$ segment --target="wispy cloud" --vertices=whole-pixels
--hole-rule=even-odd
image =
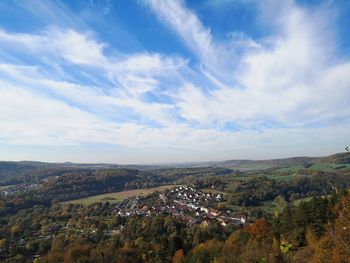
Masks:
[[[279,34],[262,40],[258,43],[240,42],[244,47],[243,52],[237,55],[237,49],[222,42],[215,43],[209,29],[205,28],[195,14],[187,9],[183,1],[153,1],[149,2],[162,21],[174,29],[185,42],[196,52],[203,54],[202,61],[209,62],[220,60],[219,54],[225,54],[227,61],[232,61],[232,66],[227,68],[228,64],[222,65],[213,62],[216,71],[221,73],[217,75],[205,74],[212,82],[208,91],[207,87],[190,85],[186,85],[177,93],[178,99],[177,104],[183,117],[204,124],[209,122],[223,124],[227,122],[256,122],[262,120],[279,122],[285,126],[307,125],[315,121],[327,120],[338,115],[344,116],[350,111],[348,106],[339,111],[338,104],[344,105],[344,98],[349,96],[348,88],[350,83],[349,72],[349,61],[338,63],[333,61],[334,49],[332,42],[331,26],[324,25],[325,18],[329,15],[324,9],[313,12],[298,7],[291,1],[280,11],[280,15],[274,15],[274,22],[278,24]],[[223,79],[228,80],[230,75],[236,77],[229,82],[223,83],[219,77],[223,75],[229,75]],[[340,84],[336,85],[329,84],[336,81]]]
[[[230,32],[225,40],[214,36],[209,27],[205,26],[195,11],[187,7],[185,1],[149,0],[144,2],[160,21],[179,38],[194,56],[189,58],[181,55],[142,51],[126,53],[114,48],[111,44],[103,41],[94,30],[78,30],[66,25],[49,25],[36,32],[18,33],[0,28],[0,143],[12,145],[68,145],[101,144],[125,147],[132,152],[148,152],[147,156],[134,161],[156,161],[214,159],[221,159],[233,157],[264,157],[267,147],[272,155],[312,154],[317,151],[321,154],[342,145],[346,139],[349,126],[350,106],[350,61],[337,59],[333,25],[325,23],[326,18],[334,15],[322,7],[312,10],[300,7],[292,1],[282,7],[278,7],[273,0],[266,6],[254,4],[261,14],[261,22],[275,25],[274,32],[265,38],[254,39],[244,32]],[[57,17],[53,10],[42,2],[42,8],[49,8],[51,16]],[[280,8],[272,16],[265,17],[273,8]],[[62,6],[59,10],[67,15]],[[281,150],[281,145],[290,151]],[[152,152],[159,155],[152,157]]]

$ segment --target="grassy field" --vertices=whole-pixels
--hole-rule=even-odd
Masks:
[[[0,191],[6,190],[7,189],[15,185],[8,185],[6,186],[0,186]]]
[[[293,201],[293,205],[296,206],[300,204],[302,202],[309,201],[314,197],[304,197],[306,198],[297,199]]]
[[[258,208],[258,207],[270,214],[274,213],[274,211],[279,210],[277,211],[282,212],[283,208],[281,205],[274,201],[270,201],[262,202],[260,206],[252,207],[247,207],[234,205],[227,201],[223,202],[221,202],[219,203],[223,205],[227,208],[235,212],[249,211],[250,210],[253,208]]]
[[[350,169],[350,164],[340,164],[322,163],[314,163],[316,164],[312,164],[312,166],[308,169],[312,169],[320,171],[338,170],[339,169],[341,170],[346,169]],[[274,173],[297,173],[306,168],[303,167],[305,166],[299,165],[293,165],[295,166],[286,167],[275,170]]]
[[[295,165],[293,166],[281,168],[275,171],[275,172],[282,173],[296,173],[300,171],[300,170],[305,168],[304,167],[303,165]]]
[[[331,168],[331,164],[329,163],[320,163],[318,164],[313,164],[310,168],[314,169],[315,170],[327,170]]]
[[[350,169],[350,164],[338,164],[324,163],[320,163],[318,164],[314,164],[310,167],[313,169],[318,170],[336,170],[340,168],[343,169]]]
[[[262,164],[252,164],[250,165],[241,165],[233,166],[234,169],[237,169],[243,171],[254,171],[265,170],[273,167],[272,165]]]
[[[79,204],[88,205],[99,202],[104,202],[108,201],[110,203],[117,203],[122,201],[127,198],[135,196],[144,196],[153,193],[157,191],[162,191],[176,187],[176,185],[164,185],[166,186],[155,187],[157,188],[138,189],[125,191],[121,192],[117,192],[111,193],[92,196],[80,199],[72,200],[64,202],[63,203]]]

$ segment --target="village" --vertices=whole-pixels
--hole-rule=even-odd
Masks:
[[[246,215],[238,214],[217,205],[224,201],[224,195],[214,190],[205,192],[186,185],[180,185],[162,192],[157,192],[144,196],[135,196],[125,199],[119,203],[102,202],[93,204],[87,207],[80,205],[63,204],[68,214],[62,217],[53,212],[49,221],[39,227],[35,227],[27,231],[27,236],[18,235],[16,238],[16,244],[9,244],[8,249],[0,248],[0,254],[6,254],[17,247],[19,249],[27,249],[34,246],[35,248],[31,259],[39,259],[42,250],[51,243],[56,236],[61,235],[67,240],[78,238],[98,239],[110,236],[114,236],[122,234],[124,230],[126,221],[128,217],[149,217],[161,215],[168,215],[173,216],[179,219],[187,225],[199,225],[205,228],[214,223],[218,223],[224,227],[242,227],[247,221]],[[37,185],[24,185],[13,187],[2,191],[2,195],[9,195],[19,191],[29,191]],[[77,212],[85,214],[84,220],[80,220]],[[12,232],[16,231],[16,228],[12,227]],[[103,214],[104,220],[99,219]]]
[[[199,224],[205,227],[211,223],[217,221],[224,227],[231,225],[237,227],[243,226],[247,221],[246,215],[238,214],[226,209],[217,209],[217,204],[225,200],[222,193],[217,193],[205,192],[186,185],[182,185],[167,190],[164,192],[158,192],[145,196],[136,196],[125,199],[119,203],[111,204],[107,201],[103,203],[93,205],[95,209],[105,212],[110,215],[115,215],[122,218],[131,217],[146,217],[160,215],[171,215],[180,219],[188,225]],[[124,230],[123,224],[116,228],[108,229],[104,226],[96,226],[97,222],[92,216],[90,220],[82,221],[78,221],[74,219],[67,221],[59,219],[47,226],[32,232],[27,238],[18,237],[17,241],[19,248],[26,247],[31,240],[42,240],[46,242],[51,242],[54,236],[58,234],[64,234],[65,238],[70,238],[79,236],[92,238],[93,236],[102,234],[108,236],[117,234]],[[27,186],[15,187],[2,192],[2,194],[8,195],[16,191],[28,191],[36,185],[25,185]],[[34,257],[39,257],[38,252]]]
[[[39,185],[35,184],[17,184],[19,185],[15,185],[8,187],[6,187],[6,189],[0,191],[0,196],[6,196],[13,195],[20,192],[26,193],[29,192],[34,189]]]
[[[217,203],[224,201],[224,197],[222,193],[217,193],[205,192],[195,189],[190,186],[182,185],[170,190],[168,190],[163,193],[157,193],[144,197],[138,196],[126,199],[122,202],[116,205],[115,212],[122,217],[126,217],[135,215],[140,216],[148,216],[160,214],[172,215],[180,218],[188,224],[202,224],[206,225],[210,220],[216,220],[220,222],[222,226],[226,226],[232,224],[236,226],[243,226],[247,221],[246,215],[238,214],[226,209],[217,209]]]

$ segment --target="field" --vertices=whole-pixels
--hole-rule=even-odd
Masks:
[[[293,205],[296,206],[300,204],[301,202],[305,202],[309,201],[314,197],[304,197],[306,198],[297,199],[293,201]]]
[[[223,201],[225,202],[220,202],[220,204],[225,206],[226,208],[230,209],[235,212],[250,211],[251,209],[258,208],[258,207],[265,211],[266,212],[271,214],[272,213],[277,210],[281,213],[284,207],[284,206],[280,204],[275,201],[272,201],[262,202],[260,206],[252,207],[246,207],[242,206],[234,205],[227,201]]]
[[[275,172],[282,173],[296,173],[305,168],[303,167],[305,166],[299,165],[295,165],[293,166],[292,166],[281,168],[275,171]]]
[[[314,164],[310,167],[313,169],[318,170],[329,170],[346,169],[350,169],[350,164],[338,164],[324,163],[320,163],[318,164]]]
[[[64,202],[63,203],[79,204],[88,205],[99,202],[104,202],[108,201],[110,203],[117,203],[122,201],[127,198],[135,196],[140,196],[140,195],[144,196],[153,193],[157,191],[162,191],[176,187],[176,185],[167,185],[163,186],[160,186],[155,188],[139,189],[111,193],[92,196],[80,199],[72,200]]]
[[[0,186],[0,191],[2,191],[7,189],[15,185],[7,185],[5,186]]]
[[[239,169],[237,170],[246,171],[254,171],[265,170],[273,167],[272,165],[264,164],[249,164],[245,165],[238,165],[232,166],[229,168]]]

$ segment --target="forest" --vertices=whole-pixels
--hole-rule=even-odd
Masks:
[[[298,163],[260,169],[239,169],[230,166],[190,167],[150,167],[146,169],[109,167],[41,167],[40,172],[36,174],[37,169],[19,173],[16,185],[5,185],[10,177],[3,177],[1,182],[5,184],[0,190],[0,262],[7,262],[268,262],[347,262],[350,257],[350,196],[348,192],[350,185],[350,171],[348,163],[328,163],[329,159],[324,163]],[[216,211],[244,214],[248,220],[242,225],[226,225],[212,217],[198,223],[192,222],[185,216],[181,217],[159,211],[155,214],[122,216],[116,212],[118,203],[111,203],[107,200],[87,205],[81,204],[72,204],[67,201],[100,194],[110,193],[133,189],[140,189],[172,184],[177,185],[189,185],[200,191],[223,194],[224,200],[214,204]],[[155,193],[140,199],[140,207],[155,206],[160,203],[161,193]]]

